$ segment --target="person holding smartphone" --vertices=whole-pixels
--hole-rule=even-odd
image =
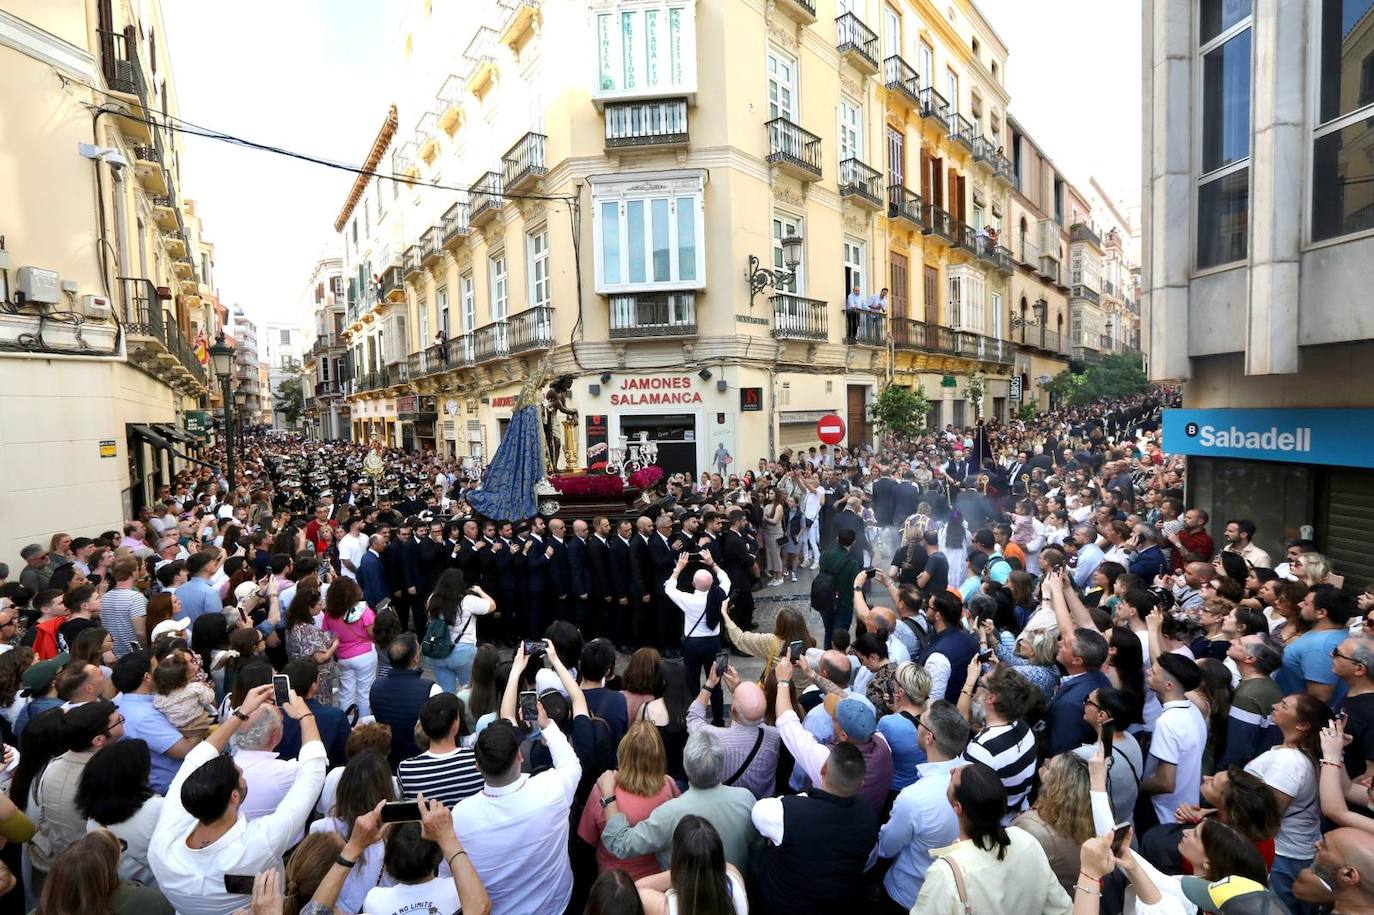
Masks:
[[[189,751],[169,789],[149,850],[149,862],[161,890],[178,911],[230,915],[246,903],[246,894],[230,892],[225,886],[225,875],[250,876],[269,868],[280,868],[282,856],[302,831],[324,783],[326,753],[312,714],[302,698],[292,692],[283,712],[301,723],[302,742],[296,779],[274,811],[249,822],[240,812],[247,793],[242,773],[232,757],[223,755],[232,737],[274,696],[271,683],[249,690],[242,703],[207,739]]]

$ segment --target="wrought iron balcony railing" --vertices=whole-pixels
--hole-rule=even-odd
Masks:
[[[774,325],[773,336],[778,339],[810,340],[822,342],[828,339],[827,302],[786,293],[772,295],[774,310]]]
[[[821,138],[780,116],[765,123],[769,136],[769,147],[768,162],[792,169],[804,178],[819,179],[821,175]]]

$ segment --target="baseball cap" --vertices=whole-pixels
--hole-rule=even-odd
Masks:
[[[42,692],[49,688],[59,671],[65,666],[69,659],[69,654],[64,652],[49,660],[32,664],[23,674],[22,683],[25,692],[33,694]]]
[[[568,693],[557,674],[552,669],[542,668],[536,672],[534,683],[536,694],[542,697],[547,691],[555,691],[567,697]]]
[[[238,585],[234,592],[235,599],[239,603],[243,603],[256,595],[259,589],[256,583],[251,581],[246,581]]]
[[[1238,876],[1227,877],[1210,883],[1201,877],[1186,876],[1179,878],[1183,895],[1203,912],[1224,915],[1289,915],[1289,911],[1272,891],[1253,880]]]
[[[836,704],[833,713],[838,726],[855,742],[864,742],[871,738],[876,729],[877,723],[876,711],[871,703],[865,698],[853,695],[842,697]]]
[[[158,623],[154,628],[151,634],[150,641],[155,641],[164,634],[169,633],[180,633],[184,632],[190,628],[191,623],[188,618],[177,619],[173,618]]]

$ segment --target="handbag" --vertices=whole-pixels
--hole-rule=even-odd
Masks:
[[[941,859],[948,864],[952,872],[960,902],[965,915],[973,915],[973,911],[967,895],[967,891],[962,871],[951,855],[947,855]]]

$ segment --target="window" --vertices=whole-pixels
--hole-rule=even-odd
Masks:
[[[857,103],[842,97],[839,107],[839,161],[853,158],[861,160],[863,155],[862,141],[863,135],[862,107]]]
[[[502,252],[489,257],[489,272],[490,319],[494,322],[505,319],[507,312],[507,264],[505,254]]]
[[[866,296],[864,242],[847,238],[843,240],[842,255],[843,253],[844,287],[846,297],[854,293],[856,289],[861,296]]]
[[[430,334],[429,330],[430,326],[428,304],[426,296],[419,296],[417,303],[417,309],[419,320],[420,346],[428,346],[430,340]]]
[[[946,94],[949,105],[950,114],[955,114],[959,112],[959,79],[956,73],[951,70],[947,70],[946,77]]]
[[[703,181],[700,172],[637,176],[632,180],[621,178],[594,182],[597,289],[598,293],[629,292],[651,289],[694,289],[703,287],[705,274],[704,247]],[[547,288],[547,262],[543,273]]]
[[[546,229],[541,229],[528,235],[526,248],[527,258],[528,303],[531,308],[550,305],[549,255]]]
[[[788,268],[784,261],[784,253],[781,243],[784,238],[793,237],[806,238],[801,233],[802,218],[784,214],[774,214],[772,221],[772,261],[775,270],[784,271]],[[804,290],[805,243],[803,243],[799,263],[794,276],[778,287],[780,291],[803,294]]]
[[[796,120],[795,108],[796,102],[796,64],[791,58],[770,47],[767,60],[769,115],[770,119],[781,117],[792,121]]]
[[[1248,183],[1250,147],[1251,61],[1251,21],[1249,0],[1203,0],[1200,12],[1199,51],[1201,79],[1200,117],[1201,153],[1197,207],[1197,268],[1203,269],[1245,258],[1248,248]]]
[[[1374,125],[1374,48],[1370,44],[1369,17],[1374,3],[1369,0],[1322,0],[1318,53],[1319,123],[1314,136],[1312,188],[1312,241],[1319,241],[1374,228],[1374,166],[1368,152],[1370,130]]]
[[[438,323],[438,329],[447,340],[450,333],[448,291],[446,286],[439,286],[436,290],[436,303]]]
[[[289,346],[291,342],[291,332],[287,329],[282,329],[279,334],[280,344]]]
[[[1002,310],[1002,294],[994,292],[990,295],[993,321],[992,329],[990,336],[999,340],[1003,338],[1004,316]]]
[[[883,9],[884,27],[884,58],[896,55],[900,55],[902,47],[901,34],[901,17],[897,10],[890,6],[884,5]]]
[[[327,358],[320,360],[321,370],[321,380],[327,383],[330,379],[330,360]]]
[[[979,333],[984,333],[985,293],[985,278],[982,271],[969,265],[959,265],[948,268],[947,273],[949,312],[949,324],[953,329]]]
[[[637,4],[629,8],[599,13],[596,18],[598,90],[601,95],[629,94],[645,92],[695,91],[695,2],[669,2],[649,6]]]
[[[921,87],[933,86],[934,54],[933,48],[926,41],[921,41],[919,45],[918,58],[918,68],[920,79]]]
[[[471,272],[463,274],[460,278],[460,297],[461,319],[460,332],[465,335],[470,334],[475,328],[475,286],[473,276]]]

